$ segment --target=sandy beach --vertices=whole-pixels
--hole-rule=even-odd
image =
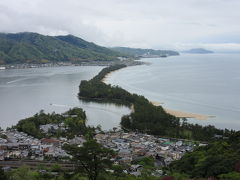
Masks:
[[[106,84],[108,84],[107,81],[107,80],[111,75],[113,73],[118,71],[120,70],[114,70],[116,71],[111,71],[111,72],[105,75],[105,76],[101,81]]]
[[[108,84],[107,81],[108,77],[110,76],[112,72],[111,72],[107,74],[101,81],[106,84]]]
[[[212,116],[198,114],[185,112],[178,111],[169,109],[166,109],[164,108],[165,111],[170,114],[180,118],[193,118],[199,120],[209,120],[207,119],[211,117]]]
[[[188,112],[184,112],[170,109],[164,108],[165,111],[170,114],[180,118],[193,118],[199,120],[208,120],[210,118],[215,117],[213,116],[205,115],[193,113]],[[163,104],[165,103],[160,103],[155,101],[151,101],[152,104],[156,106],[158,106],[162,104]]]

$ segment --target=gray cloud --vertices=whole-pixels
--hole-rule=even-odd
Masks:
[[[240,17],[240,0],[234,0],[159,0],[87,0],[11,0],[0,0],[0,32],[12,32],[31,31],[49,35],[72,34],[97,43],[107,46],[126,46],[156,48],[170,48],[181,49],[191,46],[205,46],[217,49],[240,49],[238,42],[234,41],[234,37],[238,38],[240,31],[240,24],[237,22]]]

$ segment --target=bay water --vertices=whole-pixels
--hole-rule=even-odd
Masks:
[[[61,113],[66,111],[70,108],[77,107],[83,108],[86,113],[88,119],[87,123],[94,126],[101,125],[103,129],[107,130],[119,126],[122,115],[127,114],[131,111],[123,106],[117,106],[113,104],[102,103],[86,102],[79,100],[77,96],[79,90],[80,80],[88,80],[95,76],[104,67],[100,66],[69,66],[65,67],[49,67],[43,68],[21,69],[0,70],[0,127],[5,128],[16,124],[21,119],[29,117],[42,110],[50,113],[54,111],[57,113]]]
[[[151,64],[145,65],[128,67],[113,73],[107,79],[107,83],[119,86],[133,93],[143,95],[151,101],[161,102],[163,107],[180,111],[208,115],[217,116],[206,120],[201,120],[189,119],[190,122],[206,125],[214,125],[219,128],[226,128],[240,130],[240,54],[181,54],[180,56],[176,56],[164,58],[145,58],[140,60]]]

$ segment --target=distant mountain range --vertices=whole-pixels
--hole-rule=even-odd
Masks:
[[[99,46],[95,44],[74,36],[73,35],[61,36],[48,36],[42,35],[35,33],[28,33],[22,33],[10,34],[0,33],[0,64],[23,63],[37,63],[56,62],[63,61],[76,62],[92,60],[116,60],[118,56],[122,56],[122,54],[105,47]]]
[[[137,57],[161,57],[172,56],[179,55],[179,53],[175,51],[167,50],[162,50],[146,49],[135,48],[123,47],[112,47],[114,48],[110,48],[113,50],[123,54],[131,55]]]
[[[198,54],[204,54],[215,53],[212,51],[201,48],[194,48],[196,49],[192,49],[188,50],[182,52],[185,53]]]

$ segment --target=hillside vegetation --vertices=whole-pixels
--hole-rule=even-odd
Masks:
[[[67,127],[67,131],[64,131],[58,130],[52,134],[55,134],[52,136],[63,137],[73,137],[76,135],[84,134],[91,128],[87,128],[86,123],[86,115],[84,111],[80,108],[73,108],[62,114],[51,113],[51,114],[47,113],[47,114],[42,110],[38,113],[33,116],[19,121],[16,126],[13,126],[14,129],[15,127],[18,131],[26,133],[36,138],[43,138],[52,135],[47,135],[41,131],[40,127],[41,125],[52,124],[59,124],[63,123],[63,127]]]
[[[121,54],[115,51],[109,49],[84,40],[80,38],[76,37],[72,35],[62,36],[46,36],[35,33],[26,33],[8,34],[0,33],[0,64],[21,63],[41,63],[52,62],[67,61],[77,63],[82,61],[95,60],[116,60],[118,56],[121,56]]]
[[[194,151],[190,153],[185,154],[181,159],[171,164],[170,169],[176,172],[185,174],[192,178],[207,178],[211,177],[218,178],[222,180],[236,180],[240,179],[240,150],[239,152],[240,144],[240,132],[236,132],[231,135],[229,139],[216,141],[204,147],[200,147]]]

